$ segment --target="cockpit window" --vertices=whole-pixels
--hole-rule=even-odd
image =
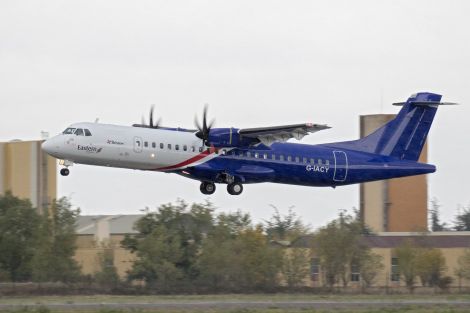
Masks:
[[[92,135],[89,129],[84,129],[85,135],[86,136],[92,136]]]
[[[62,134],[73,134],[75,132],[76,128],[68,128],[62,132],[64,133]]]
[[[84,134],[83,129],[79,128],[77,130],[76,128],[75,135],[78,136],[84,136]]]

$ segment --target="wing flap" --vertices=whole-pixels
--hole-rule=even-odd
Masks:
[[[252,128],[240,129],[238,133],[241,136],[251,138],[256,138],[265,145],[269,146],[275,142],[284,142],[292,138],[299,140],[310,133],[313,133],[322,130],[332,128],[328,126],[323,124],[303,123],[305,124],[298,124],[266,127]]]

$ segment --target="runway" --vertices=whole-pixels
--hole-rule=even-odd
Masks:
[[[274,301],[252,301],[248,300],[224,301],[215,300],[205,301],[183,301],[179,302],[171,301],[143,302],[107,302],[99,303],[89,302],[57,303],[44,303],[38,302],[34,303],[0,304],[0,310],[12,310],[24,308],[33,309],[42,307],[46,307],[52,310],[59,310],[63,311],[74,310],[88,310],[111,309],[132,310],[136,309],[147,310],[170,310],[201,311],[211,309],[272,309],[276,308],[281,309],[337,309],[360,308],[387,308],[416,307],[429,308],[433,307],[470,308],[470,300],[446,300],[418,299],[416,300],[330,300]]]

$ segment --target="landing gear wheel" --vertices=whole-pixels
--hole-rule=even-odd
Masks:
[[[68,176],[70,172],[68,168],[63,168],[60,170],[60,174],[63,176]]]
[[[216,187],[214,183],[210,182],[202,182],[200,186],[200,191],[204,194],[205,194],[209,195],[214,193],[216,189]]]
[[[243,189],[243,185],[240,183],[232,183],[227,185],[227,190],[229,194],[234,195],[240,195],[242,193]]]

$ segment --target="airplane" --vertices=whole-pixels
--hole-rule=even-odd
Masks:
[[[254,128],[213,128],[213,122],[207,124],[207,106],[204,110],[202,124],[195,120],[197,129],[172,128],[160,126],[160,120],[154,123],[151,108],[149,124],[144,123],[125,126],[96,123],[75,123],[66,128],[64,132],[45,141],[41,148],[50,155],[61,160],[61,175],[68,176],[70,165],[83,164],[172,173],[200,181],[200,191],[208,196],[216,191],[216,184],[226,184],[228,193],[232,195],[241,195],[244,184],[263,183],[267,182],[318,187],[326,186],[333,187],[408,176],[432,173],[436,171],[436,166],[417,162],[439,105],[456,104],[441,102],[441,95],[423,92],[410,96],[407,101],[393,104],[403,106],[395,118],[366,137],[357,140],[310,145],[290,142],[285,142],[291,139],[299,140],[308,134],[331,128],[327,125],[310,123]]]

